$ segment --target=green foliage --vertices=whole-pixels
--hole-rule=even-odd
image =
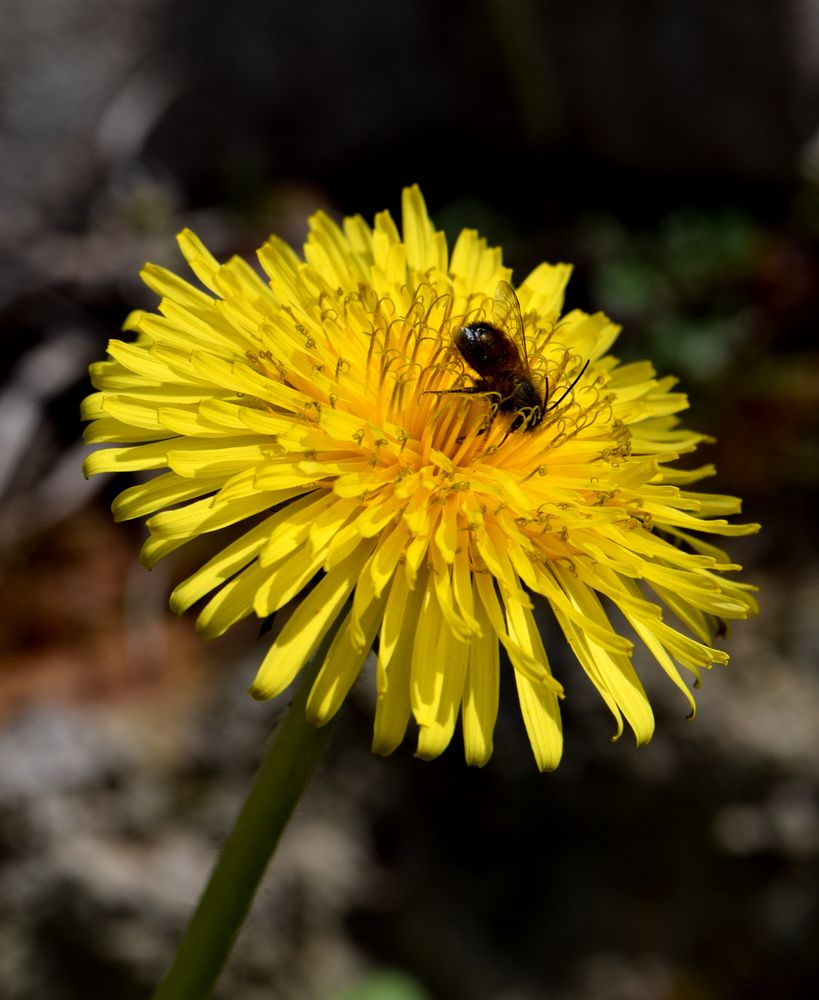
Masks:
[[[405,973],[391,970],[373,972],[354,987],[343,992],[331,1000],[430,1000],[430,994],[412,977]]]
[[[583,225],[583,241],[592,260],[592,277],[597,299],[606,312],[627,326],[629,337],[619,345],[622,354],[651,355],[660,371],[674,370],[692,382],[707,383],[727,372],[738,345],[748,333],[752,310],[748,303],[748,287],[764,250],[763,232],[748,214],[730,209],[712,213],[684,207],[671,213],[655,228],[630,232],[619,219],[609,216],[587,219]]]

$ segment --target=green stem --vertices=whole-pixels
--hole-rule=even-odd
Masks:
[[[204,1000],[209,996],[246,916],[269,861],[296,805],[306,787],[332,727],[328,725],[319,729],[306,721],[305,708],[308,696],[335,630],[331,629],[310,664],[304,669],[290,707],[279,724],[244,805],[219,857],[175,955],[172,966],[158,987],[153,1000]]]

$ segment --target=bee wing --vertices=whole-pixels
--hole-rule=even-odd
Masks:
[[[507,333],[520,350],[524,364],[528,367],[528,355],[523,321],[519,301],[513,288],[507,281],[503,280],[498,283],[495,293],[493,312],[493,321],[499,328]]]

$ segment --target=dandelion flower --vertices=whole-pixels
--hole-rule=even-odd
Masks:
[[[687,400],[647,362],[622,364],[608,352],[620,330],[603,313],[561,312],[570,266],[541,264],[517,286],[530,378],[544,404],[520,414],[471,367],[455,342],[463,327],[494,322],[497,293],[513,278],[500,253],[472,230],[462,230],[451,250],[432,224],[417,186],[402,192],[403,230],[384,211],[371,227],[358,215],[336,225],[324,212],[313,215],[303,257],[273,236],[257,253],[265,281],[241,258],[220,265],[191,231],[180,233],[179,246],[201,289],[159,266],[146,265],[142,278],[160,298],[157,314],[137,310],[124,324],[137,338],[110,342],[108,360],[91,366],[95,392],[84,401],[88,441],[101,446],[86,458],[85,473],[153,471],[157,475],[120,493],[113,506],[117,520],[148,517],[142,560],[148,566],[200,535],[238,525],[242,532],[174,590],[170,603],[177,614],[202,601],[197,628],[212,638],[251,614],[264,619],[292,602],[292,612],[264,656],[251,693],[271,699],[287,688],[331,629],[333,638],[307,702],[308,719],[321,726],[337,712],[375,644],[377,655],[373,750],[384,755],[397,748],[414,718],[418,757],[433,758],[449,745],[460,716],[466,760],[482,766],[491,756],[501,668],[513,671],[523,720],[538,768],[553,769],[562,755],[561,682],[554,676],[533,612],[538,603],[550,608],[575,657],[615,718],[615,739],[628,723],[640,745],[651,738],[654,722],[648,698],[632,663],[633,638],[642,642],[694,709],[694,699],[679,669],[694,675],[729,656],[712,644],[727,622],[756,612],[752,588],[725,575],[740,568],[702,535],[742,535],[758,529],[725,520],[741,508],[736,498],[689,490],[713,468],[679,469],[673,464],[706,438],[677,424]],[[632,636],[619,634],[608,616],[614,608]]]

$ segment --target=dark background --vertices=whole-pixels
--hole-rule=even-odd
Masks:
[[[253,703],[244,693],[265,648],[254,625],[208,645],[166,610],[168,590],[209,551],[198,544],[147,574],[137,563],[142,525],[113,525],[106,506],[127,481],[82,480],[78,404],[89,389],[85,373],[132,307],[153,304],[136,276],[146,258],[181,270],[172,235],[188,224],[220,255],[252,252],[272,230],[299,245],[310,211],[398,213],[401,186],[419,181],[435,221],[452,236],[469,224],[502,246],[518,280],[542,259],[575,262],[568,304],[607,312],[625,326],[615,352],[678,374],[693,403],[686,422],[719,438],[700,455],[720,468],[709,487],[744,496],[747,519],[764,522],[763,534],[727,543],[761,591],[762,616],[732,630],[730,667],[704,677],[696,723],[685,723],[686,706],[649,662],[641,670],[658,713],[658,733],[647,749],[610,741],[612,723],[556,634],[545,638],[567,692],[565,761],[553,776],[536,773],[507,676],[493,759],[482,772],[466,769],[457,742],[434,764],[413,760],[410,741],[387,761],[370,756],[372,678],[356,686],[319,773],[283,844],[216,994],[244,1000],[732,1000],[815,997],[819,988],[819,577],[816,520],[819,468],[819,11],[818,0],[633,0],[422,2],[32,0],[0,7],[0,515],[0,992],[10,1000],[149,997],[243,796],[281,706]]]

